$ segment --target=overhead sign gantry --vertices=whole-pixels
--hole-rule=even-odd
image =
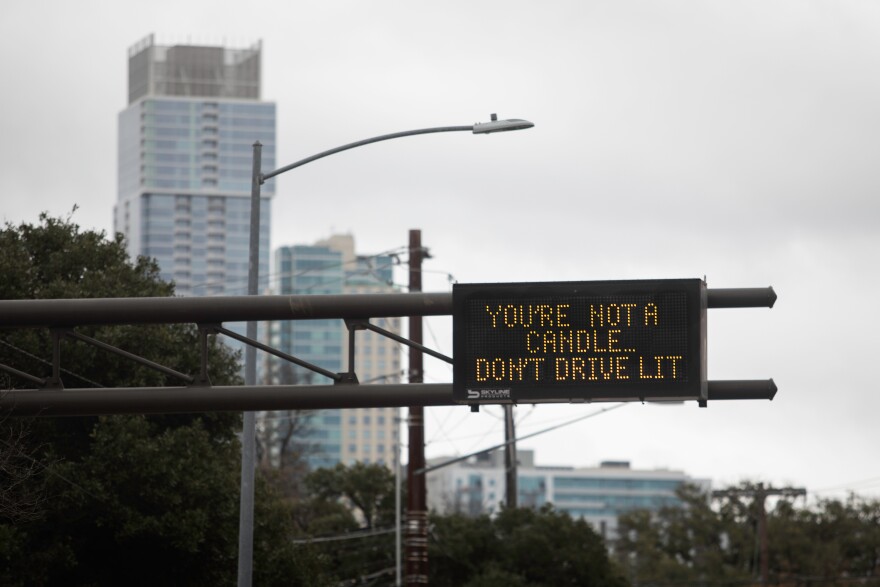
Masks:
[[[773,380],[706,381],[706,309],[717,308],[772,307],[777,297],[772,288],[708,289],[702,279],[456,285],[452,294],[398,294],[259,296],[220,298],[131,298],[50,300],[0,300],[0,329],[45,328],[51,331],[51,375],[23,372],[12,365],[0,364],[0,370],[35,386],[30,389],[9,389],[0,398],[0,415],[42,416],[228,410],[310,409],[422,405],[562,402],[695,400],[704,407],[708,400],[772,399],[777,391]],[[207,371],[207,336],[214,333],[233,337],[273,355],[311,369],[318,367],[225,329],[222,323],[249,320],[293,320],[318,318],[346,320],[351,350],[358,332],[369,329],[453,364],[453,384],[357,385],[353,350],[346,373],[321,372],[340,385],[328,386],[212,386]],[[198,326],[202,359],[200,373],[182,374],[77,332],[82,325],[193,323]],[[68,389],[61,383],[63,341],[93,345],[183,380],[183,387]],[[454,360],[371,324],[371,318],[398,316],[436,316],[453,314]]]

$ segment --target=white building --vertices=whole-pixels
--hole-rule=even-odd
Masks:
[[[618,515],[632,509],[658,509],[663,506],[679,503],[674,491],[684,482],[709,489],[709,479],[695,479],[683,472],[664,469],[645,470],[633,469],[627,461],[603,461],[598,467],[578,468],[567,466],[535,466],[533,450],[519,450],[517,478],[518,490],[518,506],[523,507],[539,507],[551,502],[555,509],[569,513],[572,517],[585,519],[605,538],[614,538]],[[439,513],[463,513],[469,515],[491,514],[498,511],[505,500],[505,474],[503,449],[431,471],[427,476],[428,508]],[[429,460],[428,466],[434,466],[451,459],[446,456]]]

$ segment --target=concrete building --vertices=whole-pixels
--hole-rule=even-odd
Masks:
[[[679,503],[674,491],[683,483],[691,483],[708,489],[710,480],[693,478],[682,472],[663,469],[647,470],[633,469],[627,461],[605,461],[597,467],[581,468],[562,466],[536,466],[534,460],[534,452],[529,450],[517,450],[519,463],[517,475],[519,507],[540,507],[550,502],[558,510],[568,512],[572,517],[585,519],[604,537],[614,539],[618,515],[628,510],[639,508],[654,509]],[[491,514],[498,511],[505,498],[505,474],[503,449],[444,467],[429,473],[427,477],[428,509],[443,513],[457,512],[472,515]],[[429,460],[428,465],[432,466],[450,459],[442,457]]]
[[[157,258],[163,279],[175,281],[178,295],[239,295],[247,292],[252,144],[258,140],[263,144],[263,169],[275,168],[276,104],[260,100],[261,48],[259,44],[246,48],[157,43],[152,34],[129,49],[128,105],[119,115],[118,140],[118,196],[114,217],[116,231],[125,234],[129,253]],[[263,186],[260,238],[260,275],[268,276],[269,256],[270,199],[274,192],[273,181]]]
[[[353,294],[394,292],[391,270],[397,259],[388,255],[357,256],[352,235],[335,235],[312,245],[297,245],[279,248],[275,254],[275,290],[280,294]],[[397,444],[399,436],[398,410],[394,408],[324,410],[310,414],[303,438],[309,468],[330,467],[340,462],[348,464],[356,462],[384,464],[392,468],[397,462]],[[271,338],[274,347],[307,362],[336,373],[346,371],[348,364],[348,332],[342,320],[302,320],[277,322],[271,325]],[[356,335],[356,372],[362,385],[400,382],[401,369],[399,344],[372,332],[360,331]],[[274,359],[269,362],[268,372],[275,383],[331,383],[329,379],[306,369]],[[378,326],[396,333],[400,333],[401,321],[398,317],[375,321]]]

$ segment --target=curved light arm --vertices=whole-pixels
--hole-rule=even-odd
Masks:
[[[399,138],[416,135],[446,132],[471,131],[475,134],[486,134],[490,133],[525,129],[533,127],[533,123],[520,119],[496,120],[493,114],[493,120],[485,123],[476,123],[472,125],[436,127],[412,130],[377,136],[340,146],[311,156],[286,166],[267,173],[259,173],[259,183],[263,184],[266,180],[321,158],[347,150],[373,143]]]
[[[493,113],[490,122],[464,126],[437,127],[399,132],[375,137],[340,146],[311,156],[268,173],[261,173],[261,145],[258,140],[253,146],[249,251],[248,295],[257,295],[259,274],[259,238],[261,187],[266,180],[321,158],[350,149],[377,142],[415,135],[445,132],[468,131],[478,134],[526,129],[534,126],[532,122],[516,119],[499,121]],[[241,495],[239,536],[238,587],[251,585],[253,546],[254,509],[253,498],[255,459],[255,413],[247,410],[243,418],[242,441]],[[256,348],[248,344],[245,349],[245,384],[252,388],[256,383]],[[251,319],[247,324],[247,338],[257,339],[257,323]]]

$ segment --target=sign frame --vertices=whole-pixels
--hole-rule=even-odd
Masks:
[[[663,401],[696,400],[703,406],[708,399],[706,348],[707,287],[702,279],[659,279],[645,280],[497,283],[454,284],[453,292],[453,401],[468,405],[518,403],[568,403],[598,401]],[[672,337],[677,348],[684,346],[685,375],[677,380],[642,378],[642,365],[635,366],[631,357],[622,355],[624,350],[617,339],[628,337],[621,329],[592,330],[594,348],[628,361],[619,371],[620,379],[595,377],[599,354],[581,349],[576,354],[569,341],[569,352],[544,352],[535,349],[544,333],[553,329],[553,313],[557,312],[559,326],[583,326],[584,315],[570,316],[573,307],[610,312],[613,304],[618,317],[621,308],[638,313],[637,300],[641,300],[643,315],[652,304],[673,304],[678,314],[675,337],[664,326],[650,334],[646,316],[644,329],[633,328],[631,335],[652,349],[657,344],[652,337]],[[495,367],[503,374],[505,363],[518,353],[528,366],[524,377],[519,370],[520,381],[516,381],[512,369],[506,377],[488,369]],[[562,371],[578,360],[580,381],[558,380]],[[539,332],[527,330],[541,321],[540,313],[550,326]],[[585,359],[593,368],[592,377],[584,377]],[[491,342],[506,336],[517,340]],[[611,358],[602,367],[610,370]],[[668,371],[672,368],[668,359],[664,367]],[[629,315],[630,325],[636,321]]]

